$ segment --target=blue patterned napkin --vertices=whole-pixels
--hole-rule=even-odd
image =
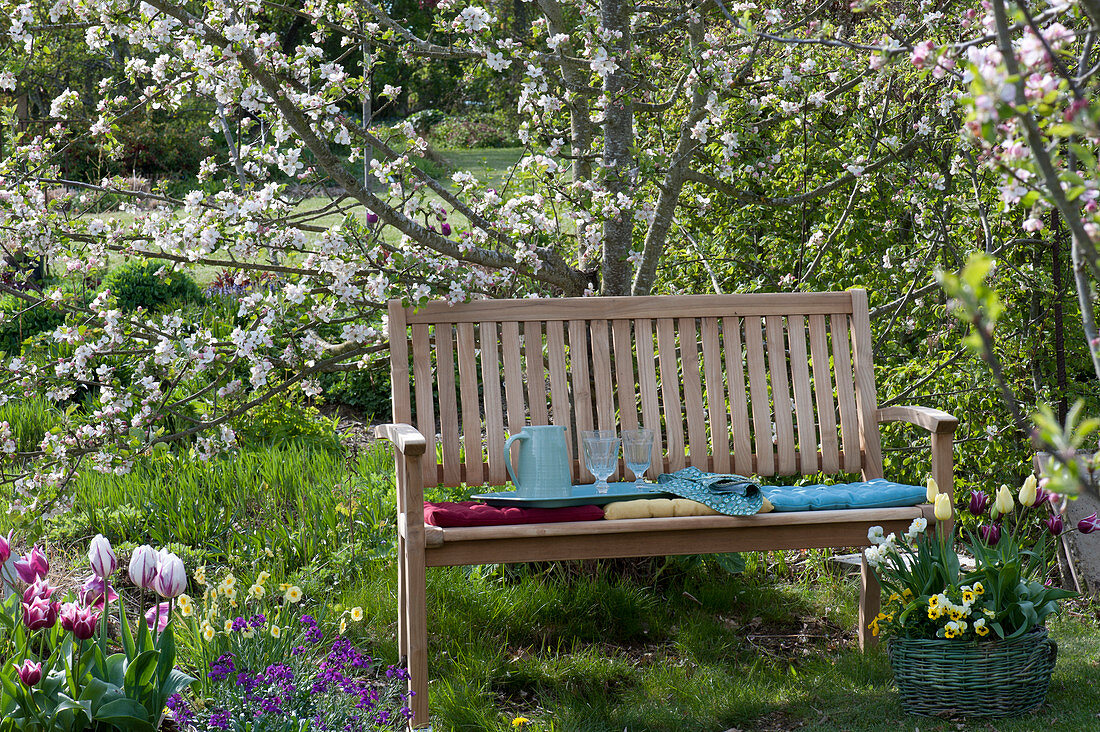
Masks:
[[[658,483],[663,490],[684,498],[697,501],[725,515],[753,515],[759,512],[763,506],[763,495],[757,483],[740,475],[707,473],[692,466],[672,473],[663,474],[658,477]]]

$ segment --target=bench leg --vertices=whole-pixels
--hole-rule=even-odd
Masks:
[[[397,577],[398,581],[397,594],[397,629],[399,665],[406,665],[408,658],[408,606],[407,599],[406,542],[399,532],[397,546]]]
[[[865,651],[877,644],[878,640],[877,636],[873,635],[869,627],[870,622],[880,613],[881,591],[879,583],[865,556],[861,556],[861,576],[858,619],[859,625],[857,634],[860,649]]]
[[[428,726],[428,682],[427,659],[426,596],[426,572],[423,537],[422,532],[418,541],[411,537],[405,545],[406,627],[406,639],[409,679],[409,689],[413,694],[409,702],[412,713],[409,727],[416,729]]]

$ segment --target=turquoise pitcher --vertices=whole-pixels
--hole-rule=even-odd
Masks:
[[[533,426],[528,425],[507,440],[504,449],[505,464],[516,490],[517,498],[556,498],[571,496],[572,485],[570,464],[566,442],[566,427],[555,425]],[[515,441],[520,441],[518,460],[518,476],[512,465],[510,447]]]

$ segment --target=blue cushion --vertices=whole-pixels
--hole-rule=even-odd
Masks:
[[[832,510],[862,508],[900,507],[917,505],[926,501],[926,487],[906,485],[880,479],[870,481],[845,484],[794,486],[762,486],[761,491],[778,512],[788,512],[814,510]]]

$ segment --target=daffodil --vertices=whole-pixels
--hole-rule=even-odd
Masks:
[[[346,632],[347,626],[346,619],[342,618],[340,622],[339,632],[342,636]]]
[[[208,623],[204,623],[201,628],[201,633],[204,640],[208,643],[212,642],[216,634],[214,628],[210,625]]]
[[[358,622],[362,620],[364,616],[364,612],[362,608],[356,605],[350,612],[350,616],[353,621]]]
[[[256,577],[255,584],[261,586],[265,584],[267,580],[270,576],[270,573],[266,571],[261,571]]]
[[[224,632],[228,634],[233,631],[233,621],[229,619],[226,619],[223,625]]]
[[[274,638],[280,638],[282,630],[278,625],[272,624],[270,631],[270,635]]]
[[[303,596],[303,592],[299,586],[288,586],[285,591],[284,597],[287,602],[294,604],[300,602]]]

